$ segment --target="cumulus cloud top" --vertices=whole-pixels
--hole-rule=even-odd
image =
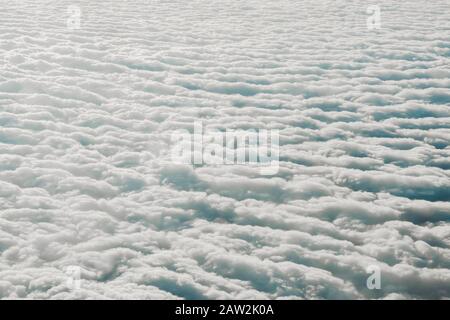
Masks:
[[[0,234],[0,298],[105,299],[287,299],[450,298],[450,4],[447,0],[381,1],[382,29],[367,30],[366,1],[223,0],[49,1],[16,1],[0,2]],[[198,119],[210,129],[277,129],[280,133],[280,168],[275,176],[261,176],[256,168],[244,165],[223,166],[174,164],[170,157],[170,131],[191,128]],[[375,265],[381,270],[382,289],[370,290],[366,287],[367,267]],[[74,291],[67,287],[67,267],[81,267],[82,288]],[[67,29],[68,9],[71,4],[81,8],[81,29]]]

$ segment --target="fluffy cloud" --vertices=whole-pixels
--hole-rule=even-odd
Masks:
[[[381,1],[382,29],[367,30],[366,4],[361,1],[278,1],[198,0],[76,1],[81,10],[81,29],[67,29],[69,1],[25,1],[0,3],[0,237],[0,298],[69,299],[273,299],[450,298],[450,136],[449,1]],[[245,165],[219,166],[174,164],[170,156],[171,132],[180,129],[192,130],[196,120],[209,129],[275,129],[280,131],[280,161],[277,175],[261,176],[258,168]],[[368,266],[377,266],[381,273],[381,289],[369,290],[366,285]],[[81,287],[77,290],[70,289],[67,270],[72,266],[80,267]]]

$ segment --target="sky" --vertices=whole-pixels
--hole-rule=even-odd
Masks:
[[[450,2],[446,0],[364,1],[298,0],[130,0],[76,1],[27,0],[0,2],[0,299],[450,299]],[[264,163],[206,161],[204,149],[213,133],[273,133],[270,168]]]

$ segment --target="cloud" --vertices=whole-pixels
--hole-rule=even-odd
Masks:
[[[27,1],[0,3],[0,148],[0,299],[23,299],[411,299],[450,298],[450,121],[448,0],[382,1],[381,30],[367,30],[366,4],[356,0],[274,1],[203,0],[189,1],[77,1],[82,11],[80,30],[67,29],[67,8],[72,2]],[[274,176],[261,176],[259,168],[245,165],[176,165],[171,158],[171,132],[182,129],[192,132],[195,120],[209,130],[280,130],[280,168]],[[367,289],[368,266],[377,266],[381,273],[381,290]],[[75,291],[68,283],[70,266],[79,268],[80,288]]]

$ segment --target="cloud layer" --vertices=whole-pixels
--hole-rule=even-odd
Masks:
[[[0,2],[0,246],[0,298],[82,299],[86,298],[147,299],[191,298],[196,299],[278,299],[450,298],[450,3],[446,0],[380,1],[382,29],[369,31],[366,26],[368,2],[360,1],[229,0],[43,1]],[[172,163],[170,156],[170,131],[191,128],[198,119],[210,129],[278,129],[280,133],[280,171],[273,177],[260,176],[258,169],[250,166],[191,166]],[[82,289],[69,290],[65,271],[68,266],[82,267]],[[380,291],[366,288],[367,266],[379,266],[383,282]],[[81,10],[81,30],[67,29],[68,5],[78,5]]]

